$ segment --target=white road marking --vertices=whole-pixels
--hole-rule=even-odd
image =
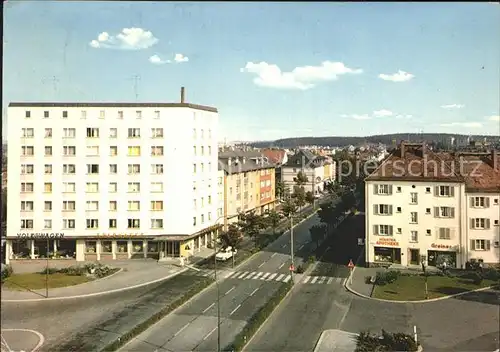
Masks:
[[[286,263],[282,263],[278,268],[279,269],[281,269],[285,264]]]
[[[338,277],[336,280],[336,282],[341,282],[342,280],[342,278]]]
[[[276,273],[274,273],[270,275],[267,279],[267,281],[270,281],[271,280],[279,274]]]
[[[228,294],[235,289],[234,285],[232,288],[225,293],[226,296]]]
[[[233,315],[241,306],[241,304],[240,304],[228,315]]]
[[[29,352],[35,352],[39,350],[43,344],[44,344],[45,340],[44,336],[39,332],[35,330],[25,329],[2,329],[2,331],[6,331],[15,332],[19,331],[23,332],[27,332],[35,334],[39,339],[38,344]]]
[[[258,279],[263,273],[262,272],[258,272],[257,275],[254,276],[253,279]]]
[[[247,279],[251,279],[256,273],[257,272],[254,272],[250,273],[247,277],[246,275],[245,280]]]
[[[286,244],[284,244],[280,247],[283,248],[284,248],[288,245]]]
[[[184,329],[188,327],[190,323],[188,323],[185,325],[178,331],[174,334],[174,337],[180,334]],[[214,304],[210,305],[213,306],[213,305]],[[204,313],[206,311],[205,309]]]
[[[285,275],[286,274],[282,274],[278,276],[275,280],[276,281],[281,281],[281,280]]]
[[[321,277],[319,281],[320,284],[323,284],[327,279],[327,277]]]
[[[289,275],[283,280],[284,283],[288,283],[286,282],[290,281],[291,277],[291,275]]]
[[[298,249],[299,250],[301,250],[304,246],[305,245],[301,245]]]
[[[204,335],[206,336],[202,339],[205,340],[218,328],[216,327],[212,330],[206,335]]]
[[[205,309],[202,313],[204,313],[211,309],[215,304],[216,303],[212,303],[210,306]]]
[[[325,251],[329,251],[331,248],[332,247],[327,247]]]
[[[306,276],[304,280],[303,279],[303,283],[307,283],[311,278],[311,276]]]
[[[278,253],[274,253],[271,255],[271,259],[273,257]]]
[[[333,280],[333,278],[329,278],[327,282],[327,284],[331,284],[331,283]]]
[[[232,275],[237,273],[239,272],[230,272],[223,278],[227,278],[226,279],[231,277]]]
[[[259,279],[264,280],[266,280],[264,279],[272,273],[266,273]]]
[[[260,289],[258,288],[256,288],[252,293],[251,292],[249,296],[253,296],[255,293],[256,292]]]
[[[311,284],[314,284],[318,279],[318,277],[316,276],[314,277],[313,278],[311,282]]]
[[[265,263],[264,261],[263,263],[261,263],[258,267],[258,268],[262,267]]]
[[[244,273],[237,277],[237,279],[242,279],[244,277],[248,274],[250,273],[248,272],[244,272]]]

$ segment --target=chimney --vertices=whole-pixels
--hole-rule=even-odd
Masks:
[[[405,146],[405,142],[403,141],[401,141],[400,146],[400,157],[403,158],[404,158],[406,150],[404,149],[406,149]]]
[[[181,87],[181,104],[184,104],[185,102],[185,87]]]
[[[232,158],[230,156],[228,159],[227,165],[228,163],[228,166],[231,166],[232,162]]]

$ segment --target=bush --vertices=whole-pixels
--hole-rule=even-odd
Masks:
[[[303,266],[301,265],[297,266],[297,267],[295,271],[297,274],[301,274],[304,273],[305,270]]]
[[[316,262],[316,258],[313,254],[312,256],[309,256],[308,260],[311,264]]]
[[[293,285],[290,281],[287,283],[283,283],[275,293],[247,322],[247,323],[239,334],[235,338],[232,343],[222,350],[225,351],[230,351],[234,352],[241,351],[259,328],[272,313],[277,306],[279,305],[286,295],[291,289]]]
[[[382,272],[378,272],[376,273],[375,284],[381,286],[395,282],[398,278],[401,275],[399,271],[391,270],[390,271]]]
[[[478,273],[473,273],[470,278],[475,285],[480,285],[482,283],[483,277]]]
[[[6,265],[2,264],[1,271],[1,282],[3,283],[5,279],[6,279],[12,275],[13,273],[13,269],[10,265]]]
[[[59,272],[59,270],[60,269],[47,267],[45,268],[41,271],[40,270],[39,274],[44,274],[42,275],[50,274],[48,275],[54,274]]]
[[[402,333],[390,333],[382,329],[382,334],[379,336],[370,334],[369,332],[362,332],[358,335],[356,343],[356,352],[391,351],[406,351],[413,352],[418,350],[418,345],[411,335]]]
[[[483,275],[484,279],[495,281],[500,281],[500,271],[494,268],[488,268],[483,271]]]
[[[87,271],[84,267],[80,266],[70,266],[70,267],[59,269],[59,272],[70,276],[82,276],[86,275]]]

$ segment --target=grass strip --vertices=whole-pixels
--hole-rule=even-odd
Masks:
[[[111,343],[103,347],[100,351],[105,352],[113,352],[118,350],[131,340],[146,330],[169,314],[206,288],[215,281],[210,278],[204,278],[203,280],[186,292],[176,300],[145,320],[138,324],[133,328]]]
[[[263,324],[281,302],[294,285],[291,281],[287,283],[283,283],[275,293],[247,322],[247,323],[241,331],[227,347],[225,347],[223,351],[228,352],[238,352],[242,350],[250,339],[254,336],[257,331]]]

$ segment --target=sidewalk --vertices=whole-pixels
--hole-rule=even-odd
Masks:
[[[346,288],[351,292],[362,297],[371,297],[374,284],[366,284],[366,277],[370,276],[375,276],[377,272],[386,270],[383,268],[371,268],[359,267],[357,266],[354,270],[351,277],[346,281]]]
[[[49,299],[64,299],[88,296],[95,296],[108,293],[123,291],[162,281],[189,270],[189,267],[181,267],[173,262],[158,262],[155,260],[149,260],[134,260],[110,262],[105,264],[115,267],[121,268],[122,270],[108,277],[82,284],[73,286],[49,289]],[[1,301],[40,301],[47,300],[44,289],[33,291],[15,291],[2,288],[1,293]],[[213,250],[203,248],[199,253],[192,257],[188,264],[192,265],[197,261],[201,260],[208,256],[213,255]]]

